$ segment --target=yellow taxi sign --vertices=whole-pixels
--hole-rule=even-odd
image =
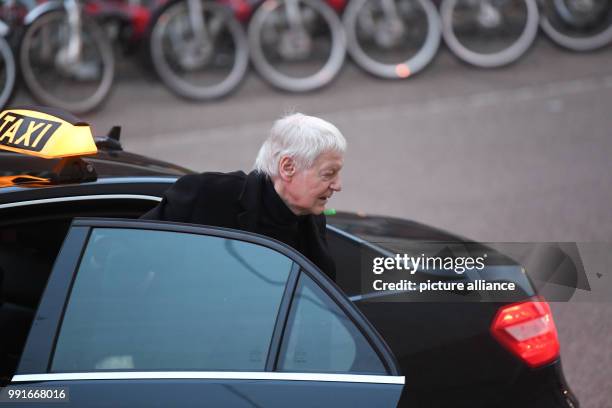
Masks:
[[[78,121],[60,117],[46,109],[36,110],[18,108],[5,110],[0,115],[0,149],[46,158],[60,158],[74,156],[92,155],[97,153],[97,148],[89,125]]]

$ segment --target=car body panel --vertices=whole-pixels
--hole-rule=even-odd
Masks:
[[[259,407],[272,407],[285,408],[289,406],[300,408],[329,406],[340,407],[396,407],[399,392],[389,392],[389,388],[401,388],[401,385],[354,383],[346,381],[317,381],[295,380],[288,381],[264,379],[253,372],[252,379],[237,380],[217,379],[145,379],[50,381],[35,382],[26,384],[44,388],[66,387],[69,391],[70,406],[89,407],[94,400],[97,407],[190,407],[201,406],[254,408]]]

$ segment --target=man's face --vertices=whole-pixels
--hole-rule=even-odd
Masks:
[[[299,215],[312,214],[321,214],[333,193],[341,190],[340,172],[343,165],[343,155],[337,152],[329,151],[321,154],[315,161],[312,167],[308,169],[298,170],[293,176],[285,185],[285,197],[283,197],[293,212]]]

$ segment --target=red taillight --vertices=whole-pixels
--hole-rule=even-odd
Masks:
[[[554,361],[559,355],[559,344],[557,332],[549,305],[544,300],[537,300],[509,305],[500,309],[494,318],[491,328],[492,335],[503,345],[532,367],[536,367]]]

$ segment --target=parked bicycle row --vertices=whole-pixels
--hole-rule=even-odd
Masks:
[[[142,58],[143,67],[151,67],[167,87],[178,96],[194,100],[212,100],[228,95],[237,87],[245,75],[250,61],[261,77],[278,89],[291,92],[307,92],[324,87],[338,75],[348,53],[357,65],[375,76],[390,79],[405,79],[419,72],[432,61],[443,39],[451,51],[464,61],[483,68],[504,66],[518,60],[529,48],[537,36],[539,28],[557,44],[573,51],[591,51],[612,43],[612,0],[368,0],[150,0],[146,3],[141,0],[56,0],[41,2],[34,0],[7,0],[3,2],[0,26],[1,81],[0,106],[7,104],[15,88],[18,72],[28,90],[40,103],[82,114],[101,106],[111,89],[115,73],[115,55],[135,55]]]

